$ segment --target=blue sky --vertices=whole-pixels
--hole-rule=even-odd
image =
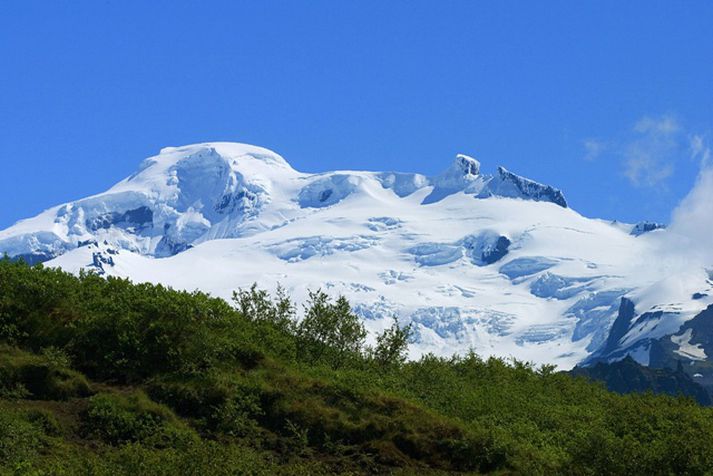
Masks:
[[[599,1],[594,2],[356,1],[216,1],[190,2],[5,0],[0,5],[0,228],[56,204],[99,192],[131,173],[144,157],[157,153],[161,147],[213,140],[239,141],[262,145],[283,154],[297,170],[366,169],[439,173],[459,151],[476,156],[487,172],[499,165],[562,189],[573,207],[585,215],[629,221],[648,219],[667,221],[673,208],[692,186],[713,131],[713,2]]]

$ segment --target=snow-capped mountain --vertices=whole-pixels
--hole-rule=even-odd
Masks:
[[[628,225],[587,218],[570,209],[561,191],[519,176],[500,166],[494,175],[483,174],[477,160],[460,154],[441,175],[430,177],[414,173],[342,171],[313,174],[297,172],[279,154],[254,146],[230,143],[207,143],[167,149],[143,162],[137,172],[101,194],[51,208],[0,233],[0,253],[76,272],[82,268],[141,281],[161,282],[182,289],[201,289],[223,297],[254,282],[270,290],[279,283],[300,301],[311,288],[346,295],[372,331],[382,330],[393,316],[415,325],[413,356],[428,352],[447,355],[473,348],[482,355],[500,355],[570,367],[582,361],[621,359],[628,354],[644,364],[664,354],[701,362],[708,361],[707,345],[697,343],[713,334],[695,322],[713,302],[713,278],[704,266],[681,262],[670,248],[669,231],[656,224]]]

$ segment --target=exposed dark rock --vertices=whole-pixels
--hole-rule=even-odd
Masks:
[[[172,256],[184,251],[193,247],[191,244],[187,243],[179,242],[175,242],[172,238],[168,236],[164,236],[157,245],[155,252],[155,256],[160,258]]]
[[[679,360],[675,370],[664,368],[654,368],[642,366],[628,356],[622,360],[612,363],[606,363],[600,362],[591,367],[576,367],[568,373],[575,376],[583,376],[590,379],[603,382],[609,390],[622,394],[651,391],[654,393],[665,394],[674,396],[681,395],[687,396],[692,398],[702,405],[712,405],[711,396],[705,388],[697,383],[687,374]]]
[[[333,192],[331,189],[326,189],[328,190],[325,190],[320,193],[319,200],[320,202],[324,202],[329,199]]]
[[[536,201],[542,201],[554,203],[567,209],[568,205],[562,192],[554,187],[548,186],[520,176],[509,171],[503,167],[498,167],[498,175],[488,186],[488,193],[498,196],[529,199]]]
[[[500,236],[492,247],[483,249],[481,256],[481,260],[483,263],[490,264],[495,263],[506,255],[507,255],[511,242],[508,238],[504,236]]]
[[[468,175],[475,176],[479,175],[480,171],[480,163],[476,160],[470,157],[460,154],[456,156],[456,160],[453,167],[461,171],[462,175]]]
[[[227,194],[221,197],[214,207],[215,211],[221,215],[233,213],[236,210],[254,206],[258,203],[259,199],[258,195],[247,189],[243,189],[233,194]]]
[[[113,258],[110,256],[106,256],[101,252],[94,252],[92,255],[92,263],[94,267],[98,270],[99,274],[105,274],[106,271],[103,265],[107,265],[113,267],[115,264]]]
[[[684,361],[686,370],[690,375],[699,374],[695,382],[713,391],[713,368],[709,360],[696,358],[681,350],[681,346],[673,341],[671,337],[687,338],[687,345],[697,349],[708,358],[713,355],[713,304],[693,318],[683,324],[675,334],[665,336],[651,343],[649,362],[649,366],[661,368],[665,367],[670,369],[675,368],[679,361]]]
[[[97,216],[91,219],[86,219],[86,225],[89,230],[94,231],[101,229],[107,229],[113,226],[127,229],[132,228],[136,231],[146,228],[153,222],[153,211],[145,206],[134,209],[125,211],[124,213],[116,212],[105,213]]]
[[[631,235],[635,236],[639,236],[645,233],[660,229],[665,229],[667,225],[653,222],[643,221],[645,222],[640,222],[635,225],[630,233]]]
[[[32,266],[54,259],[57,255],[50,253],[34,252],[36,253],[28,253],[12,256],[10,260],[21,260],[28,264]]]
[[[477,235],[471,235],[464,238],[462,242],[467,254],[473,263],[479,266],[484,266],[495,263],[507,255],[512,241],[505,236],[492,232],[485,232]]]
[[[617,317],[612,326],[605,345],[601,353],[601,354],[605,355],[617,349],[619,342],[629,329],[632,321],[635,316],[635,306],[633,302],[627,298],[622,297]]]

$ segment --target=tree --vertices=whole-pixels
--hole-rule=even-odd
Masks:
[[[412,324],[402,327],[398,324],[398,320],[394,315],[392,326],[376,337],[377,345],[372,351],[372,359],[379,365],[384,367],[393,366],[399,366],[406,362],[408,346],[408,342],[412,335]]]
[[[281,329],[287,330],[291,330],[295,320],[295,307],[283,288],[278,284],[276,292],[276,297],[274,301],[268,292],[257,287],[257,283],[254,283],[249,290],[239,289],[237,292],[233,291],[233,300],[241,314],[246,318],[252,321],[270,323]]]
[[[349,303],[345,297],[339,296],[335,303],[331,303],[328,296],[320,290],[309,292],[309,297],[305,309],[305,316],[298,326],[297,334],[302,344],[302,351],[309,360],[316,361],[328,358],[332,366],[336,368],[343,366],[350,355],[360,355],[363,350],[363,346],[367,333],[359,317],[352,313]]]

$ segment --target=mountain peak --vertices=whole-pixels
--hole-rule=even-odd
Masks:
[[[271,150],[261,147],[243,143],[231,142],[205,142],[175,147],[166,147],[162,148],[157,156],[146,159],[146,161],[158,161],[172,164],[182,160],[209,155],[220,157],[227,162],[239,160],[249,160],[292,170],[291,166],[282,156]]]
[[[564,208],[569,207],[561,191],[555,188],[512,173],[502,166],[498,167],[496,176],[480,173],[480,162],[469,156],[462,154],[457,154],[455,160],[448,169],[441,174],[431,179],[434,189],[424,200],[423,204],[434,203],[453,193],[462,192],[474,195],[478,198],[498,197],[513,198],[554,203]]]
[[[462,193],[477,198],[501,197],[550,202],[567,207],[560,190],[517,176],[501,167],[496,175],[482,175],[479,160],[461,153],[442,174],[430,178],[416,174],[345,172],[338,171],[312,175],[298,172],[280,155],[268,149],[243,143],[205,142],[183,146],[162,148],[159,154],[145,159],[137,171],[105,192],[56,207],[37,217],[3,232],[0,236],[0,252],[44,261],[60,255],[87,241],[108,241],[120,248],[148,256],[163,257],[177,254],[196,244],[215,239],[241,237],[283,225],[306,208],[325,208],[334,206],[348,196],[360,196],[374,200],[383,188],[390,188],[402,199],[420,188],[431,186],[431,191],[420,203],[424,205],[437,202],[451,195]]]
[[[145,159],[136,172],[110,189],[111,193],[132,191],[157,193],[161,195],[174,194],[176,188],[183,190],[195,187],[203,188],[211,183],[216,187],[230,188],[231,184],[226,182],[234,182],[242,177],[255,177],[263,181],[269,181],[283,177],[290,177],[298,174],[285,159],[271,150],[247,144],[224,142],[207,142],[175,147],[164,147],[159,154]]]
[[[457,154],[456,158],[446,170],[439,175],[432,178],[431,181],[434,187],[433,191],[424,201],[424,203],[432,203],[440,200],[446,196],[459,191],[469,191],[473,188],[474,184],[482,184],[483,180],[480,174],[480,162],[469,156],[462,154]]]
[[[505,167],[499,166],[497,170],[499,174],[492,179],[488,185],[487,194],[491,195],[514,198],[523,198],[536,201],[550,202],[565,208],[569,207],[563,193],[558,189],[521,176],[509,171]]]
[[[457,154],[456,159],[451,167],[461,171],[463,175],[469,175],[476,176],[480,174],[480,162],[474,158],[464,154]]]

